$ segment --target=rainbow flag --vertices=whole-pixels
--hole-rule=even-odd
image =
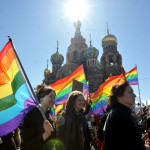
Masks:
[[[19,126],[22,121],[24,117],[32,108],[36,106],[35,102],[29,93],[28,89],[24,80],[21,72],[19,68],[18,61],[15,54],[13,50],[13,48],[10,42],[8,42],[5,46],[0,53],[0,137],[6,135],[14,130]]]
[[[138,83],[137,72],[137,68],[135,67],[128,72],[127,73],[116,76],[112,76],[108,77],[107,81],[110,79],[117,78],[115,77],[119,78],[123,78],[123,76],[125,76],[127,81],[128,81],[130,85],[137,85]]]
[[[92,106],[92,113],[96,115],[99,114],[103,114],[103,113],[105,110],[108,103],[107,104],[108,96],[110,93],[113,86],[114,85],[119,82],[123,81],[126,77],[126,79],[130,84],[131,85],[136,85],[138,84],[137,73],[137,69],[136,67],[134,68],[128,72],[127,73],[116,76],[112,76],[108,77],[108,79],[104,83],[100,85],[99,89],[95,92],[91,94],[92,103],[91,108]]]
[[[82,65],[78,67],[73,73],[66,77],[57,81],[53,84],[49,85],[50,86],[55,90],[56,94],[55,101],[55,105],[65,104],[68,97],[68,96],[72,90],[73,83],[73,79],[74,79],[82,83],[83,83],[83,93],[84,95],[88,95],[89,94],[88,89],[88,88],[84,72],[83,67],[83,65]]]
[[[65,111],[65,107],[62,103],[62,105],[58,105],[55,109],[55,114],[60,114],[60,115]]]

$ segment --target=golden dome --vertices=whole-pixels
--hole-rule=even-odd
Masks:
[[[109,35],[108,23],[106,23],[107,25],[107,35],[105,35],[102,39],[102,44],[104,42],[113,41],[117,43],[117,39],[114,35],[110,34]]]
[[[108,34],[102,38],[102,42],[106,42],[111,41],[117,42],[117,38],[113,35],[112,34]]]
[[[45,69],[44,74],[45,75],[50,75],[50,70],[49,69]]]
[[[44,71],[44,75],[50,75],[50,70],[48,68],[48,58],[47,60],[47,67]]]

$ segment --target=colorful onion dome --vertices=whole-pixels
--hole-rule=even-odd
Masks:
[[[64,58],[62,54],[59,54],[58,50],[56,53],[51,56],[51,60],[52,64],[62,64],[64,60]]]
[[[96,48],[91,45],[90,46],[90,47],[85,50],[84,54],[86,59],[89,58],[97,58],[99,53],[99,52]]]
[[[62,54],[59,54],[58,49],[58,40],[57,43],[57,52],[55,53],[51,56],[51,60],[52,64],[62,64],[64,60],[64,58]]]
[[[93,47],[91,43],[92,43],[91,36],[90,34],[90,47],[89,47],[86,49],[84,54],[86,59],[91,58],[97,58],[99,54],[98,48],[97,50],[95,47]]]

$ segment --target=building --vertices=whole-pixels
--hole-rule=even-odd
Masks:
[[[67,53],[66,56],[66,64],[62,65],[64,59],[63,55],[60,54],[58,50],[58,41],[57,44],[57,51],[51,56],[50,60],[52,64],[52,72],[48,69],[48,65],[44,72],[44,78],[43,82],[47,85],[51,84],[58,80],[67,76],[73,72],[76,68],[82,64],[83,64],[85,72],[86,78],[88,82],[90,92],[92,93],[98,89],[101,83],[102,84],[108,77],[109,76],[113,76],[118,75],[122,73],[122,67],[121,69],[122,63],[122,57],[119,53],[117,49],[117,39],[114,35],[110,34],[108,28],[107,29],[107,35],[105,35],[102,39],[102,43],[103,53],[100,59],[100,61],[98,60],[99,50],[92,45],[92,41],[90,37],[90,43],[89,48],[86,43],[86,39],[81,35],[80,27],[81,29],[81,22],[77,20],[74,24],[75,28],[75,34],[73,38],[71,38],[71,43],[68,47]]]

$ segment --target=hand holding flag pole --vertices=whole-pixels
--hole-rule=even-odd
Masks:
[[[89,98],[89,102],[90,106],[92,103],[91,96],[89,90],[89,88],[88,89]],[[87,80],[87,87],[89,87],[89,83]]]
[[[17,58],[18,62],[18,64],[20,68],[23,78],[24,76],[24,80],[25,80],[30,91],[30,93],[36,101],[36,102],[38,105],[37,106],[40,111],[42,115],[44,120],[48,120],[47,119],[40,105],[39,106],[39,101],[36,96],[31,85],[29,80],[22,65],[20,60],[18,56],[14,46],[12,40],[10,36],[8,36],[8,38],[12,46],[14,52]]]

